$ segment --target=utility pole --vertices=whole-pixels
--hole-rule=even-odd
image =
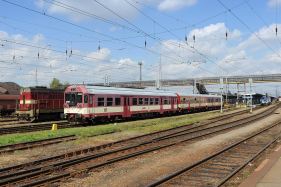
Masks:
[[[252,92],[253,82],[252,78],[249,78],[250,92],[250,99],[251,103],[250,104],[251,109],[250,110],[250,114],[252,114],[252,100],[253,100],[252,96]]]
[[[106,73],[104,80],[105,82],[104,81],[104,86],[109,86],[109,77]],[[84,85],[84,82],[83,83]]]
[[[226,75],[225,82],[226,82],[225,87],[226,87],[225,98],[226,108],[228,109],[227,95],[227,77]],[[227,72],[227,74],[228,74],[228,73]]]
[[[37,75],[37,68],[36,71],[36,86],[38,86]]]
[[[246,105],[246,83],[244,83],[244,105]]]
[[[141,67],[143,63],[142,62],[138,62],[138,64],[140,67],[140,86],[141,88],[142,75],[142,68]]]
[[[161,58],[159,58],[159,89],[162,89],[162,69],[161,62]]]
[[[222,100],[223,86],[223,78],[220,78],[220,84],[221,98],[221,115],[223,111],[222,110],[222,106],[223,100]]]
[[[237,95],[236,108],[238,106],[239,102],[239,84],[237,82]]]

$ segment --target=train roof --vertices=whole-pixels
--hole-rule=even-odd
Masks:
[[[137,89],[123,88],[109,87],[91,86],[85,86],[89,93],[92,94],[108,94],[125,95],[145,95],[162,96],[170,96],[174,97],[177,95],[173,92],[164,91],[154,90]]]
[[[138,95],[151,96],[149,95],[158,96],[168,96],[173,97],[177,96],[175,92],[158,90],[149,90],[141,89],[123,88],[110,87],[96,86],[91,86],[81,85],[79,86],[84,86],[87,90],[89,94],[103,94],[122,95]],[[220,98],[220,96],[212,95],[194,94],[179,94],[180,96],[205,97]],[[70,88],[74,88],[78,86],[70,86]]]
[[[178,96],[186,97],[184,96],[189,97],[204,97],[215,98],[219,98],[222,96],[214,95],[200,94],[183,94],[177,93],[180,95]]]
[[[40,86],[36,86],[34,87],[25,87],[21,88],[20,92],[22,93],[23,92],[29,92],[44,93],[64,93],[65,89],[50,89],[46,87]]]

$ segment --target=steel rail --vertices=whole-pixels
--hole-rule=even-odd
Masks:
[[[94,150],[98,150],[102,148],[111,147],[111,146],[123,143],[129,142],[136,139],[147,137],[155,135],[159,136],[159,134],[174,130],[178,131],[182,129],[183,128],[188,127],[195,124],[191,123],[193,124],[188,124],[183,126],[175,127],[159,131],[147,134],[137,136],[121,140],[107,144],[105,144],[98,146],[86,149],[80,150],[73,152],[61,155],[59,155],[52,157],[35,161],[32,162],[32,164],[38,164],[41,162],[45,162],[49,160],[57,159],[61,158],[70,157],[74,155],[79,155],[85,153],[90,152]],[[23,163],[25,164],[15,165],[17,166],[20,168],[26,167],[24,165],[29,166],[27,165],[31,165],[31,163]],[[6,167],[8,168],[0,168],[0,172],[3,172],[9,169],[11,167]],[[221,120],[220,118],[220,120],[216,120],[203,125],[208,125]],[[180,132],[176,132],[175,133],[171,133],[168,135],[172,135]],[[194,128],[190,128],[186,130],[190,130]],[[232,114],[236,114],[238,112],[236,112]],[[201,127],[203,126],[198,126]],[[198,128],[197,126],[196,128]],[[165,136],[167,136],[166,134]]]
[[[224,178],[213,187],[216,187],[221,186],[223,184],[234,175],[244,167],[250,162],[258,156],[266,149],[276,141],[280,138],[281,138],[281,135],[280,135],[277,137],[269,143],[257,153],[254,155],[249,159],[241,165],[227,176]],[[281,123],[281,121],[280,121],[275,124],[276,125]]]
[[[194,168],[205,162],[210,160],[215,157],[223,153],[240,144],[251,138],[256,136],[272,128],[281,123],[281,121],[279,121],[279,122],[258,132],[240,141],[233,144],[228,147],[209,156],[201,160],[182,169],[165,177],[150,184],[145,187],[154,187],[163,184],[168,181],[180,175],[185,172]],[[254,159],[257,154],[256,155],[252,157],[243,164],[243,166],[242,165],[221,181],[217,184],[215,185],[217,186],[221,185],[223,183],[229,178],[239,171],[239,170],[249,162]],[[266,149],[269,146],[275,141],[273,140],[262,149],[259,153]],[[281,135],[275,139],[275,140],[279,138]]]
[[[169,146],[175,145],[179,143],[182,143],[191,139],[199,138],[197,137],[191,137],[193,138],[185,139],[185,140],[169,144],[163,146],[159,146],[145,150],[144,150],[134,153],[109,160],[108,161],[94,166],[90,166],[86,168],[87,170],[89,169],[98,167],[102,165],[112,163],[113,161],[117,161],[121,160],[142,154],[160,149],[162,149]],[[9,183],[7,184],[11,184],[12,181],[19,179],[24,179],[29,176],[28,175],[24,175],[22,176],[9,179],[11,180],[0,181],[0,184],[3,185]],[[44,170],[39,172],[41,172],[40,174],[44,173],[48,173],[52,171],[50,170],[62,170],[62,166],[56,166],[56,168],[53,167],[49,165],[45,167],[45,168],[49,168],[50,167],[51,169]],[[86,156],[86,158],[79,158],[74,161],[75,164],[80,163],[83,159],[83,161],[91,159],[90,156]],[[27,185],[34,185],[41,181],[42,182],[46,180],[40,180],[32,183],[28,183]],[[75,172],[69,172],[65,174],[59,175],[62,176],[67,176],[68,174],[72,174],[78,171],[73,171]],[[64,164],[67,164],[64,166],[69,166],[69,164],[74,164],[68,161],[65,161]],[[260,117],[259,118],[253,119],[249,121],[244,122],[246,123],[259,119]],[[53,177],[47,179],[49,180],[54,179],[57,179],[57,176]],[[80,172],[86,169],[84,168],[81,170],[77,170]],[[96,157],[99,153],[98,154],[90,155]],[[212,133],[208,133],[208,134],[212,134],[216,132],[210,132]],[[206,134],[204,135],[200,135],[199,137],[205,136]],[[262,116],[263,117],[269,114],[269,113]],[[235,126],[240,125],[241,125],[241,123],[240,123]],[[222,129],[218,131],[221,131],[226,129]],[[147,143],[142,143],[142,145],[146,144]],[[31,176],[34,176],[32,173]],[[42,166],[41,169],[44,168],[44,166],[43,168]],[[100,153],[102,154],[104,154],[105,153]],[[270,111],[273,112],[273,111],[274,110]],[[36,169],[40,169],[40,167],[39,168]],[[12,176],[10,175],[9,175],[10,177]],[[231,128],[233,127],[228,127]],[[38,174],[40,173],[35,173]]]

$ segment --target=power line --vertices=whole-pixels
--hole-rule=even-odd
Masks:
[[[246,27],[258,38],[273,52],[279,56],[281,59],[281,56],[277,53],[265,42],[254,32],[240,19],[230,10],[227,10],[237,19]],[[227,9],[227,7],[219,0],[217,0],[217,1]]]

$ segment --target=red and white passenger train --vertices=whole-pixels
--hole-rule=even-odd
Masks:
[[[161,91],[141,90],[124,88],[104,87],[79,85],[81,86],[71,86],[66,89],[65,92],[64,114],[61,115],[62,118],[68,119],[68,121],[79,122],[88,122],[92,121],[96,122],[101,121],[106,121],[120,119],[143,117],[150,117],[162,115],[181,114],[197,111],[201,111],[214,109],[218,109],[220,106],[220,96],[194,94],[188,95],[180,95],[173,92]]]

